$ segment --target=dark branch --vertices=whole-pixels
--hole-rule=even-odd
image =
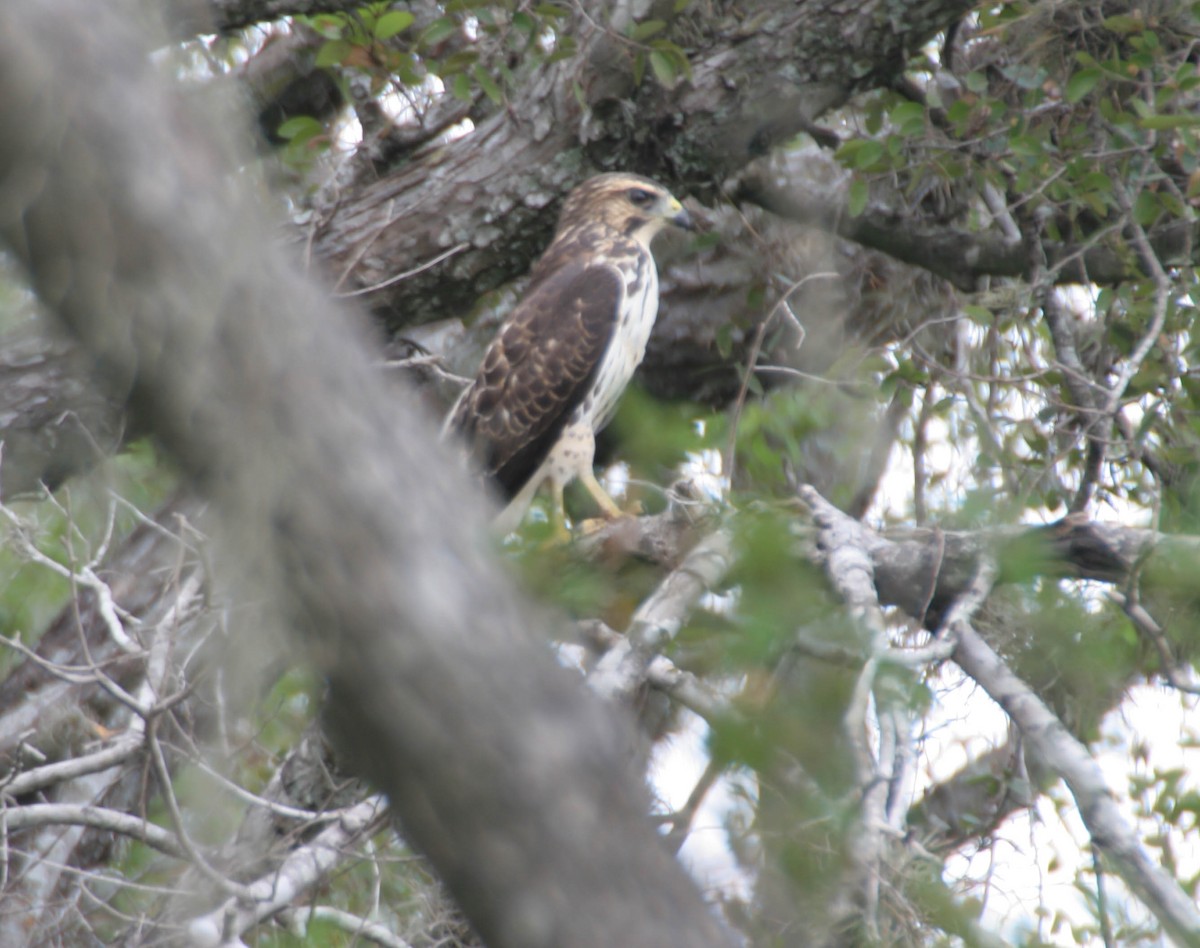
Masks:
[[[1031,278],[1030,255],[1025,243],[1009,241],[997,233],[968,231],[958,227],[930,225],[871,203],[858,217],[851,216],[844,197],[837,194],[800,191],[776,183],[768,174],[753,171],[744,176],[735,199],[755,204],[786,218],[820,228],[941,276],[963,291],[975,291],[984,276]],[[1047,268],[1053,271],[1058,284],[1076,283],[1109,285],[1144,277],[1136,256],[1127,248],[1106,243],[1070,244],[1046,240],[1043,245]],[[1148,236],[1160,259],[1169,265],[1188,262],[1187,254],[1196,252],[1197,225],[1187,221],[1174,221],[1157,228]]]

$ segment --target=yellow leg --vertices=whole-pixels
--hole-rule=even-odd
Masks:
[[[570,534],[565,525],[565,511],[563,494],[565,486],[552,476],[550,480],[551,496],[551,509],[550,514],[551,534],[549,539],[551,543],[564,543],[570,541]]]
[[[579,473],[579,479],[601,509],[603,516],[607,519],[615,519],[627,515],[623,511],[599,483],[591,469],[589,468]]]

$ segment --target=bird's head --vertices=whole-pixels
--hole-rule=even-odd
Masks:
[[[591,178],[574,189],[567,198],[560,217],[560,230],[571,222],[585,220],[602,223],[647,246],[658,232],[669,224],[689,230],[693,227],[691,217],[678,200],[660,185],[644,177],[623,173],[610,173]]]

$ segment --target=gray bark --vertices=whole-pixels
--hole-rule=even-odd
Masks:
[[[90,468],[115,450],[128,434],[123,414],[123,399],[119,393],[104,393],[96,384],[90,364],[69,339],[53,338],[33,327],[27,327],[0,338],[0,495],[5,499],[46,488],[53,489],[75,473]]]
[[[115,7],[63,1],[0,9],[0,171],[0,233],[30,273],[42,300],[77,333],[115,389],[132,391],[131,409],[178,460],[189,481],[212,497],[244,576],[290,617],[331,686],[330,712],[349,757],[385,791],[410,840],[425,851],[483,938],[496,945],[726,944],[726,937],[683,872],[646,828],[646,793],[627,763],[628,726],[583,691],[544,651],[541,625],[485,550],[482,505],[408,402],[388,394],[373,369],[363,335],[282,257],[252,199],[229,174],[235,155],[213,120],[171,102],[148,62],[145,45]],[[183,130],[205,132],[184,149]]]

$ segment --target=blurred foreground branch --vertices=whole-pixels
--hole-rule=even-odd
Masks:
[[[0,234],[29,272],[43,302],[79,335],[115,391],[131,391],[130,409],[177,459],[188,481],[213,498],[244,584],[278,605],[280,618],[303,632],[309,653],[330,683],[330,715],[347,756],[384,790],[408,837],[425,852],[489,945],[725,944],[726,939],[691,883],[646,827],[646,794],[624,756],[622,726],[539,646],[539,627],[486,550],[483,507],[411,406],[387,396],[352,318],[330,306],[277,249],[253,198],[232,174],[239,155],[212,117],[187,111],[165,94],[128,7],[60,1],[0,9]]]

